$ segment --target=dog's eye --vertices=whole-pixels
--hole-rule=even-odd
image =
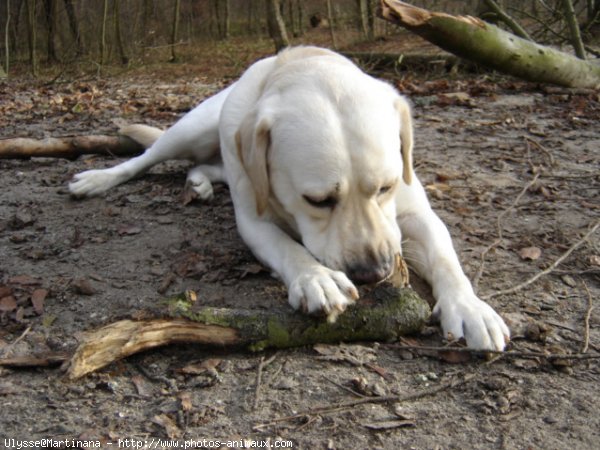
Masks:
[[[378,195],[382,195],[388,193],[393,187],[393,185],[387,185],[381,187],[378,192]]]
[[[333,208],[337,204],[337,200],[334,196],[329,196],[325,198],[313,198],[307,195],[303,195],[304,200],[312,206],[318,208]]]

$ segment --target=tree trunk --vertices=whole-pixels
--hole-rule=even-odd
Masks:
[[[120,6],[121,0],[114,0],[114,23],[116,42],[119,55],[122,64],[126,66],[129,62],[129,58],[126,53],[123,43],[120,24]]]
[[[582,40],[578,20],[571,0],[562,0],[562,5],[565,17],[569,31],[571,43],[578,58],[585,60],[587,59],[586,54]]]
[[[231,18],[230,17],[230,0],[224,0],[223,3],[224,7],[223,28],[223,34],[222,39],[226,40],[229,39],[230,33]]]
[[[173,22],[171,40],[171,55],[170,62],[177,62],[176,46],[179,26],[180,7],[181,1],[177,0],[175,2],[173,14]]]
[[[143,320],[123,320],[103,327],[88,334],[73,355],[68,372],[69,378],[75,379],[99,369],[117,360],[141,351],[163,345],[177,343],[194,343],[221,347],[244,346],[255,352],[268,348],[287,348],[322,343],[333,343],[357,341],[388,341],[397,339],[402,335],[415,332],[422,328],[429,317],[430,311],[428,304],[410,289],[399,289],[384,283],[372,289],[355,305],[339,316],[335,323],[329,323],[325,320],[292,311],[289,307],[267,310],[241,310],[224,308],[204,307],[197,305],[193,296],[181,296],[167,300],[168,310],[165,317]]]
[[[532,40],[528,33],[511,17],[501,8],[495,0],[484,0],[484,2],[493,13],[501,20],[512,30],[514,34],[524,39]]]
[[[277,52],[286,47],[289,46],[289,41],[286,30],[285,23],[281,14],[281,7],[280,0],[267,0],[267,18],[269,33],[274,42]]]
[[[45,0],[44,3],[45,14],[47,29],[47,58],[48,62],[53,63],[58,60],[56,52],[55,41],[55,32],[56,10],[56,4],[55,0]]]
[[[364,35],[365,39],[369,39],[368,11],[367,6],[367,0],[357,0],[357,7],[360,27]]]
[[[0,159],[16,159],[36,157],[60,157],[73,159],[85,154],[98,154],[122,156],[132,156],[143,152],[144,148],[133,140],[124,136],[117,136],[94,135],[88,136],[53,138],[48,138],[41,140],[26,138],[0,139]]]
[[[330,32],[332,44],[332,49],[337,49],[337,42],[335,32],[335,26],[334,9],[332,4],[332,0],[327,0],[326,2],[327,6],[327,10],[329,25]]]
[[[108,6],[108,0],[104,0],[103,11],[102,26],[101,30],[100,51],[100,64],[101,66],[105,65],[107,59],[106,30],[107,26]]]
[[[580,59],[566,53],[522,39],[473,17],[455,16],[443,13],[431,12],[397,0],[381,0],[381,13],[383,18],[406,28],[443,49],[469,60],[508,74],[532,81],[556,84],[567,87],[582,88],[597,88],[600,84],[600,66]]]
[[[64,4],[68,19],[70,29],[74,39],[76,43],[76,56],[81,56],[84,52],[84,48],[83,41],[73,3],[73,0],[64,0]]]
[[[2,69],[0,64],[0,72],[1,70],[0,78],[7,78],[10,68],[10,49],[9,34],[10,36],[9,30],[11,14],[10,6],[11,4],[11,0],[6,1],[7,14],[5,24],[5,34],[4,38],[5,56],[5,67]]]
[[[27,0],[26,4],[27,10],[27,17],[29,44],[29,52],[32,75],[37,78],[38,72],[38,68],[37,53],[36,48],[37,34],[36,11],[37,7],[36,0]]]

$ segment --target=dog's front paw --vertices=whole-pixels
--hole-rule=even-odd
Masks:
[[[69,190],[72,195],[78,197],[93,196],[101,194],[117,184],[119,182],[115,175],[108,170],[89,170],[75,175],[69,185]]]
[[[452,296],[445,296],[439,299],[432,314],[440,320],[444,336],[450,340],[465,339],[468,347],[473,349],[502,351],[510,338],[510,332],[503,320],[489,305],[481,300],[474,294],[459,294]]]
[[[338,315],[345,311],[347,306],[354,303],[358,298],[358,291],[352,283],[343,272],[331,270],[323,266],[319,266],[300,274],[291,284],[289,288],[289,303],[296,309],[300,309],[305,312],[310,313],[318,313],[322,312],[326,315],[329,322],[335,322]]]

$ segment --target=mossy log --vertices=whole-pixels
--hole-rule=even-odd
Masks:
[[[0,139],[0,159],[20,159],[36,157],[52,157],[74,159],[85,154],[95,154],[119,156],[133,156],[141,153],[145,150],[140,144],[125,136],[91,135],[87,136],[73,136],[41,139],[23,138]]]
[[[482,20],[469,16],[454,16],[439,12],[433,12],[419,8],[398,0],[381,0],[380,16],[413,32],[443,49],[468,60],[482,65],[526,80],[575,88],[598,88],[600,84],[600,65],[577,58],[570,54],[518,37]]]
[[[360,300],[337,318],[336,323],[330,323],[323,318],[315,317],[292,311],[289,307],[267,310],[247,310],[200,306],[193,295],[183,295],[166,300],[167,311],[164,317],[144,320],[124,320],[110,324],[88,334],[75,352],[69,364],[68,378],[76,379],[101,368],[117,360],[141,351],[172,343],[195,343],[223,347],[244,347],[255,352],[268,348],[287,348],[319,343],[334,343],[356,341],[391,341],[402,335],[418,331],[429,318],[430,309],[428,304],[409,288],[399,288],[385,283],[363,291]]]

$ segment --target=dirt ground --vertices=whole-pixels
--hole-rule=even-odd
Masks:
[[[435,324],[401,341],[283,350],[258,354],[186,345],[172,346],[135,355],[75,382],[66,380],[60,366],[21,369],[0,367],[0,448],[12,448],[10,439],[75,439],[102,442],[103,449],[132,444],[167,448],[175,441],[290,440],[294,448],[537,449],[596,449],[600,439],[599,392],[600,308],[589,309],[600,293],[600,252],[599,231],[580,244],[583,235],[599,221],[600,105],[598,93],[548,89],[487,75],[427,79],[421,75],[397,74],[389,78],[413,99],[416,128],[416,169],[436,209],[450,229],[465,270],[483,297],[520,284],[547,268],[579,242],[573,252],[547,274],[509,294],[493,296],[488,300],[511,325],[513,337],[508,354],[488,360],[481,357],[458,358],[415,347],[444,345]],[[181,202],[186,163],[167,163],[99,198],[78,201],[68,197],[67,182],[78,171],[117,164],[118,159],[90,156],[73,161],[47,158],[0,161],[0,356],[71,353],[84,332],[125,317],[141,317],[168,295],[191,289],[206,304],[263,308],[286,305],[286,290],[259,266],[237,235],[227,187],[217,185],[215,199],[207,204]],[[151,73],[49,84],[13,81],[0,84],[0,137],[38,137],[115,133],[116,119],[167,126],[221,84],[190,71],[168,79]],[[406,401],[368,402],[353,407],[319,411],[342,402],[387,395],[409,396]],[[200,366],[206,371],[187,375],[177,369]],[[542,355],[573,353],[575,358],[555,360]]]

